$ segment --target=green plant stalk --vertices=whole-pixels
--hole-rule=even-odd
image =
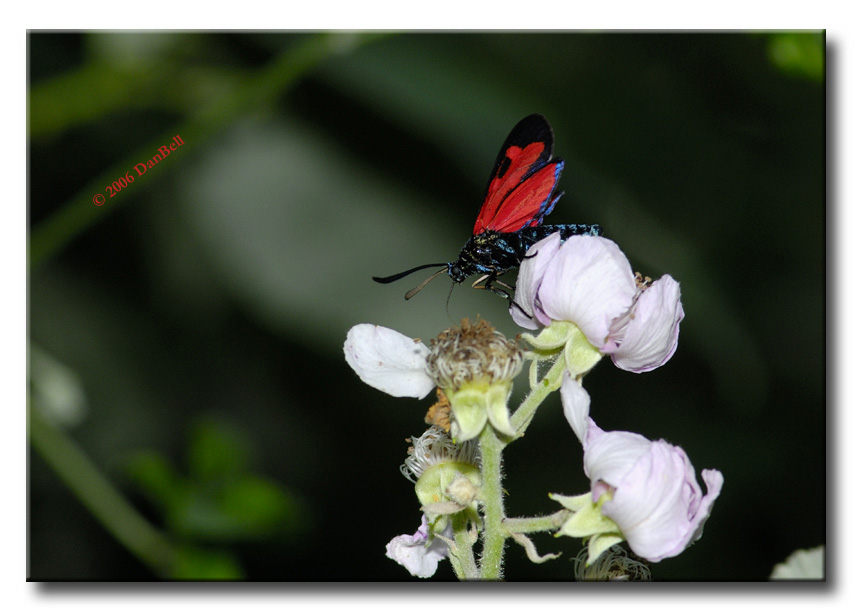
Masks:
[[[550,515],[533,517],[506,518],[504,521],[504,528],[509,532],[515,534],[545,532],[559,529],[572,513],[567,509],[562,509]]]
[[[66,434],[43,417],[37,408],[33,410],[28,403],[28,434],[32,446],[102,525],[110,533],[126,548],[161,577],[170,578],[177,559],[177,551],[169,539],[144,519],[124,498],[90,460]]]
[[[501,468],[502,454],[505,443],[500,440],[490,424],[487,423],[479,437],[481,454],[483,484],[481,490],[481,496],[484,512],[484,540],[480,564],[480,578],[484,580],[499,580],[502,576],[502,566],[505,541],[509,534],[502,525],[505,518],[504,509]]]
[[[468,531],[468,519],[465,512],[460,512],[453,515],[452,522],[454,534],[449,556],[456,577],[460,580],[474,580],[479,578],[480,574],[473,553],[473,547],[477,539],[476,531]]]
[[[505,541],[513,533],[520,533],[552,530],[560,526],[554,522],[560,513],[551,516],[529,519],[506,519],[504,506],[501,468],[503,448],[507,445],[497,435],[491,425],[487,424],[479,437],[481,455],[483,484],[481,492],[484,514],[483,550],[480,560],[480,579],[489,580],[499,580],[502,576]],[[567,364],[561,351],[543,379],[533,386],[529,394],[511,417],[511,422],[517,433],[517,438],[521,437],[533,418],[538,407],[550,393],[558,389]],[[535,368],[537,363],[535,359],[530,367]],[[513,528],[507,528],[510,520]]]
[[[509,420],[516,431],[517,438],[522,436],[532,420],[537,409],[548,395],[559,388],[563,374],[566,369],[566,360],[562,350],[556,358],[545,376],[532,387],[530,392]],[[531,368],[537,367],[537,361],[535,357],[531,364]]]

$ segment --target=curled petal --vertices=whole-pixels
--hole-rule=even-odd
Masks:
[[[677,347],[680,325],[684,317],[684,311],[681,303],[680,284],[669,275],[665,275],[655,282],[639,296],[630,321],[625,328],[621,341],[614,350],[602,349],[605,353],[609,352],[615,365],[622,369],[638,373],[652,370],[664,364],[671,358]]]
[[[566,418],[579,440],[583,443],[587,436],[588,419],[590,408],[590,397],[586,390],[573,378],[566,371],[560,390],[564,413]]]
[[[425,578],[431,577],[436,572],[439,561],[447,557],[448,553],[448,544],[440,538],[434,538],[428,547],[429,529],[426,516],[424,514],[420,528],[412,535],[401,535],[394,538],[386,545],[386,556],[403,566],[414,576]]]
[[[591,344],[599,348],[603,347],[610,331],[611,322],[623,314],[631,307],[636,290],[634,276],[627,258],[613,241],[596,236],[573,236],[566,240],[545,271],[538,292],[542,310],[552,320],[571,321],[581,329]]]
[[[528,251],[520,266],[516,284],[515,300],[510,307],[510,313],[514,321],[520,326],[527,329],[536,329],[538,325],[548,326],[552,320],[542,311],[537,295],[544,273],[554,256],[560,248],[561,238],[559,233],[554,233],[535,244]]]
[[[435,387],[432,379],[426,374],[426,360],[429,350],[424,344],[388,328],[369,324],[359,324],[349,330],[344,346],[345,357],[348,364],[365,383],[379,390],[396,397],[406,397],[423,398]]]

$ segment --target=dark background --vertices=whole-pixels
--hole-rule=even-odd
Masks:
[[[826,543],[826,233],[824,36],[811,33],[443,33],[390,35],[287,33],[32,33],[29,37],[29,364],[31,408],[47,415],[147,519],[188,555],[184,573],[159,574],[117,542],[34,448],[29,455],[29,577],[38,580],[135,580],[226,577],[271,581],[415,580],[383,554],[386,541],[417,528],[421,516],[411,484],[399,474],[409,436],[420,435],[429,400],[394,399],[363,385],[344,362],[341,345],[350,326],[369,321],[427,340],[463,317],[481,315],[510,337],[518,333],[501,299],[462,284],[447,302],[450,280],[439,278],[408,303],[402,297],[422,276],[382,287],[369,278],[455,257],[468,236],[498,148],[515,122],[533,111],[547,116],[555,131],[555,154],[567,160],[560,187],[566,192],[549,222],[599,223],[644,275],[670,274],[681,283],[685,313],[678,350],[666,367],[640,376],[617,370],[606,358],[585,380],[597,423],[683,446],[696,467],[722,470],[726,482],[701,540],[678,557],[651,566],[657,580],[764,580],[792,551]],[[510,515],[554,512],[548,493],[579,494],[587,487],[579,449],[555,396],[543,406],[525,438],[504,455]],[[511,543],[505,571],[510,580],[571,580],[578,541],[536,537],[540,553],[565,551],[559,560],[535,566]],[[150,158],[177,133],[186,144],[111,198],[103,187]],[[108,197],[101,208],[91,202],[96,192]],[[436,577],[453,578],[445,561]]]

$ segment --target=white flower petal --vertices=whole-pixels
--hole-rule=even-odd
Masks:
[[[563,408],[565,416],[575,434],[582,443],[585,441],[587,435],[588,419],[590,408],[590,397],[586,390],[573,378],[572,378],[567,371],[564,375],[560,391]]]
[[[514,321],[520,326],[527,329],[536,329],[538,324],[545,325],[550,324],[550,320],[542,310],[536,298],[544,274],[550,262],[559,249],[561,242],[561,237],[559,233],[554,233],[533,245],[526,254],[519,268],[519,272],[516,283],[515,303],[511,303],[510,313]]]
[[[666,363],[674,353],[677,347],[680,325],[685,313],[681,304],[680,284],[669,275],[665,275],[656,281],[639,296],[630,322],[626,327],[621,341],[617,349],[610,354],[616,367],[637,373],[652,370]]]
[[[425,578],[431,577],[436,572],[439,561],[447,557],[448,553],[447,543],[439,538],[434,538],[430,545],[426,546],[429,530],[425,514],[420,527],[414,535],[401,535],[394,538],[386,545],[386,556],[403,566],[414,576]]]
[[[770,576],[770,580],[825,580],[825,546],[820,546],[812,549],[801,549],[794,552],[782,563],[778,564],[774,567]]]
[[[584,446],[584,470],[594,485],[601,481],[616,486],[623,481],[626,475],[633,467],[649,450],[651,442],[643,436],[632,432],[620,431],[606,432],[598,427],[590,417],[588,423],[588,430]]]
[[[545,271],[538,292],[543,311],[551,320],[571,321],[581,329],[591,344],[599,348],[604,346],[612,321],[627,311],[632,304],[636,289],[636,283],[627,258],[613,241],[597,236],[572,236],[566,240]]]
[[[429,350],[424,344],[388,328],[369,324],[359,324],[349,330],[344,346],[345,357],[348,364],[365,383],[392,396],[422,398],[429,394],[434,386],[432,379],[426,374],[426,360]]]

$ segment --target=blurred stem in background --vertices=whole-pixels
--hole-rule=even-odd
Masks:
[[[29,438],[32,446],[98,521],[124,546],[157,574],[165,578],[171,575],[177,556],[175,547],[164,534],[157,530],[130,505],[76,444],[56,426],[48,421],[37,408],[32,408],[28,403]]]
[[[158,136],[105,170],[91,181],[74,197],[31,232],[29,243],[29,267],[32,272],[121,203],[121,198],[102,207],[94,206],[92,197],[118,176],[122,176],[141,159],[145,159],[177,133],[193,148],[212,137],[249,111],[272,103],[314,67],[333,56],[354,51],[361,45],[385,36],[378,34],[331,33],[313,35],[275,59],[257,74],[245,80],[235,77],[227,88],[230,94],[215,99],[168,132]],[[28,404],[28,436],[32,446],[98,521],[125,547],[156,574],[164,578],[240,578],[242,572],[229,555],[205,551],[177,544],[142,517],[62,429],[54,425]],[[56,102],[57,89],[72,91],[79,87],[74,75],[62,75],[53,81],[40,85],[30,92],[30,136],[63,131],[68,125],[40,121],[40,112]],[[77,108],[75,118],[93,121],[112,107],[99,103],[96,96],[86,96],[94,108],[88,110]],[[133,188],[137,191],[175,170],[187,156],[179,155],[156,174]],[[98,73],[85,66],[76,74],[90,92],[92,79],[98,79]]]

